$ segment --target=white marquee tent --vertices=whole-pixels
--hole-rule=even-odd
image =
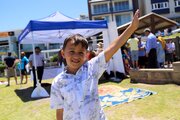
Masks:
[[[34,44],[44,43],[42,44],[49,43],[63,43],[65,39],[66,38],[70,35],[79,33],[85,37],[90,37],[100,32],[103,32],[104,46],[105,48],[109,45],[111,41],[109,40],[114,40],[114,39],[118,34],[117,35],[116,25],[113,23],[106,24],[108,23],[104,20],[93,21],[77,20],[66,16],[58,12],[55,12],[47,17],[39,20],[31,20],[26,27],[19,36],[18,39],[19,44],[32,44],[33,46],[33,53],[34,51]],[[122,59],[121,51],[119,50],[114,56],[110,66],[109,70],[116,71],[118,71],[124,73],[124,69]]]
[[[78,33],[81,34],[86,37],[89,37],[102,31],[108,28],[107,23],[107,22],[103,20],[99,21],[87,21],[77,20],[66,16],[58,12],[56,12],[47,17],[39,20],[31,20],[26,27],[19,36],[19,43],[22,44],[29,44],[36,43],[34,44],[41,43],[63,43],[64,40],[67,36]],[[33,36],[34,39],[32,39],[32,34]]]

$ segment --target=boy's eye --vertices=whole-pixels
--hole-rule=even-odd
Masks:
[[[80,55],[84,55],[84,53],[83,52],[79,52]]]
[[[74,51],[70,51],[71,54],[75,52]]]

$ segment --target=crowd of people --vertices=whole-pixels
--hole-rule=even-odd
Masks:
[[[128,40],[121,48],[122,57],[125,71],[126,75],[128,75],[130,70],[132,69],[137,70],[141,68],[172,68],[172,62],[174,61],[175,47],[175,43],[171,40],[173,39],[164,40],[163,37],[154,35],[149,28],[147,28],[144,30],[144,34],[146,37],[145,36],[143,40],[141,38],[143,37],[139,36],[134,35],[136,34],[131,35],[131,36]],[[90,60],[96,56],[103,51],[104,47],[104,46],[103,42],[98,42],[97,45],[97,49],[93,50],[89,50],[87,54],[87,60]],[[64,66],[67,65],[61,54],[61,52],[59,52],[59,60],[60,66]],[[104,75],[107,76],[109,75]],[[105,77],[108,78],[110,77]]]
[[[175,44],[172,40],[172,39],[165,40],[160,36],[155,36],[148,27],[144,31],[145,37],[146,35],[146,40],[142,40],[140,36],[135,37],[133,36],[129,39],[125,45],[121,48],[122,52],[123,59],[124,65],[125,70],[128,75],[130,69],[149,68],[172,68],[172,63],[174,60],[175,48]]]
[[[144,33],[147,39],[146,40],[142,40],[140,36],[135,36],[133,33],[129,39],[121,48],[122,55],[124,66],[125,72],[128,76],[130,68],[131,69],[148,68],[171,68],[172,66],[172,62],[174,61],[175,45],[170,38],[166,41],[160,36],[158,36],[158,37],[153,34],[149,28],[144,29]],[[33,57],[33,53],[32,55],[30,55],[29,59],[26,57],[25,52],[21,52],[21,59],[17,60],[13,57],[12,57],[10,52],[9,52],[7,57],[4,59],[6,67],[6,75],[8,83],[7,87],[8,86],[10,85],[10,77],[14,77],[16,84],[18,84],[16,74],[16,64],[18,61],[18,68],[20,71],[21,76],[21,80],[20,84],[23,84],[23,80],[25,76],[25,80],[24,84],[26,84],[28,80],[27,76],[29,72],[27,68],[32,68],[34,84],[33,86],[35,89],[37,83],[35,69],[35,65]],[[42,79],[44,68],[44,56],[39,52],[41,51],[39,47],[35,47],[35,54],[37,70],[37,77],[39,81],[40,84]],[[103,44],[104,43],[100,42],[97,45],[97,49],[88,51],[87,56],[87,60],[90,60],[99,54],[103,51]],[[58,60],[59,66],[63,66],[63,67],[67,65],[66,61],[63,57],[61,53],[63,49],[61,49],[58,54]]]
[[[141,36],[137,36],[133,34],[128,40],[121,48],[121,50],[124,66],[125,72],[128,76],[129,72],[129,70],[132,69],[137,70],[141,68],[172,68],[172,64],[174,60],[175,50],[175,43],[171,40],[173,39],[164,40],[163,37],[154,35],[149,28],[147,28],[144,30],[144,34],[145,36],[143,40]],[[103,51],[103,43],[101,42],[100,41],[97,45],[97,49],[95,50],[88,51],[87,58],[89,60],[96,56],[101,52]]]
[[[33,87],[36,88],[37,80],[36,78],[38,78],[39,83],[41,83],[42,78],[44,69],[44,55],[41,54],[41,50],[40,47],[35,47],[35,53],[30,55],[29,58],[27,58],[25,52],[21,52],[21,58],[19,59],[14,58],[16,57],[11,56],[11,52],[8,52],[8,56],[4,58],[4,62],[6,67],[5,72],[5,74],[7,78],[8,83],[7,86],[10,86],[10,78],[13,77],[14,77],[16,84],[18,84],[17,77],[16,69],[18,69],[21,77],[20,84],[27,84],[28,80],[28,74],[29,74],[31,70],[33,74],[33,80],[34,82]],[[35,65],[34,56],[35,55],[37,69],[35,69]],[[25,78],[25,82],[23,82],[24,76]],[[36,73],[37,70],[37,74]],[[37,77],[35,76],[37,75]]]

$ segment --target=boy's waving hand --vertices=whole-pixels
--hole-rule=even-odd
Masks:
[[[137,10],[134,15],[132,22],[124,32],[113,41],[107,49],[105,49],[105,58],[107,63],[111,58],[117,51],[120,47],[124,45],[124,44],[128,39],[134,32],[138,27],[139,25],[139,18],[138,20],[139,16],[139,10]]]

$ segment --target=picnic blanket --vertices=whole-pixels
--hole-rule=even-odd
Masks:
[[[101,86],[99,89],[99,90],[101,105],[104,108],[110,106],[114,106],[116,105],[125,103],[130,102],[134,100],[141,99],[151,95],[156,94],[156,92],[155,92],[148,90],[137,88],[123,88],[118,86],[112,85],[104,85],[106,86]]]

